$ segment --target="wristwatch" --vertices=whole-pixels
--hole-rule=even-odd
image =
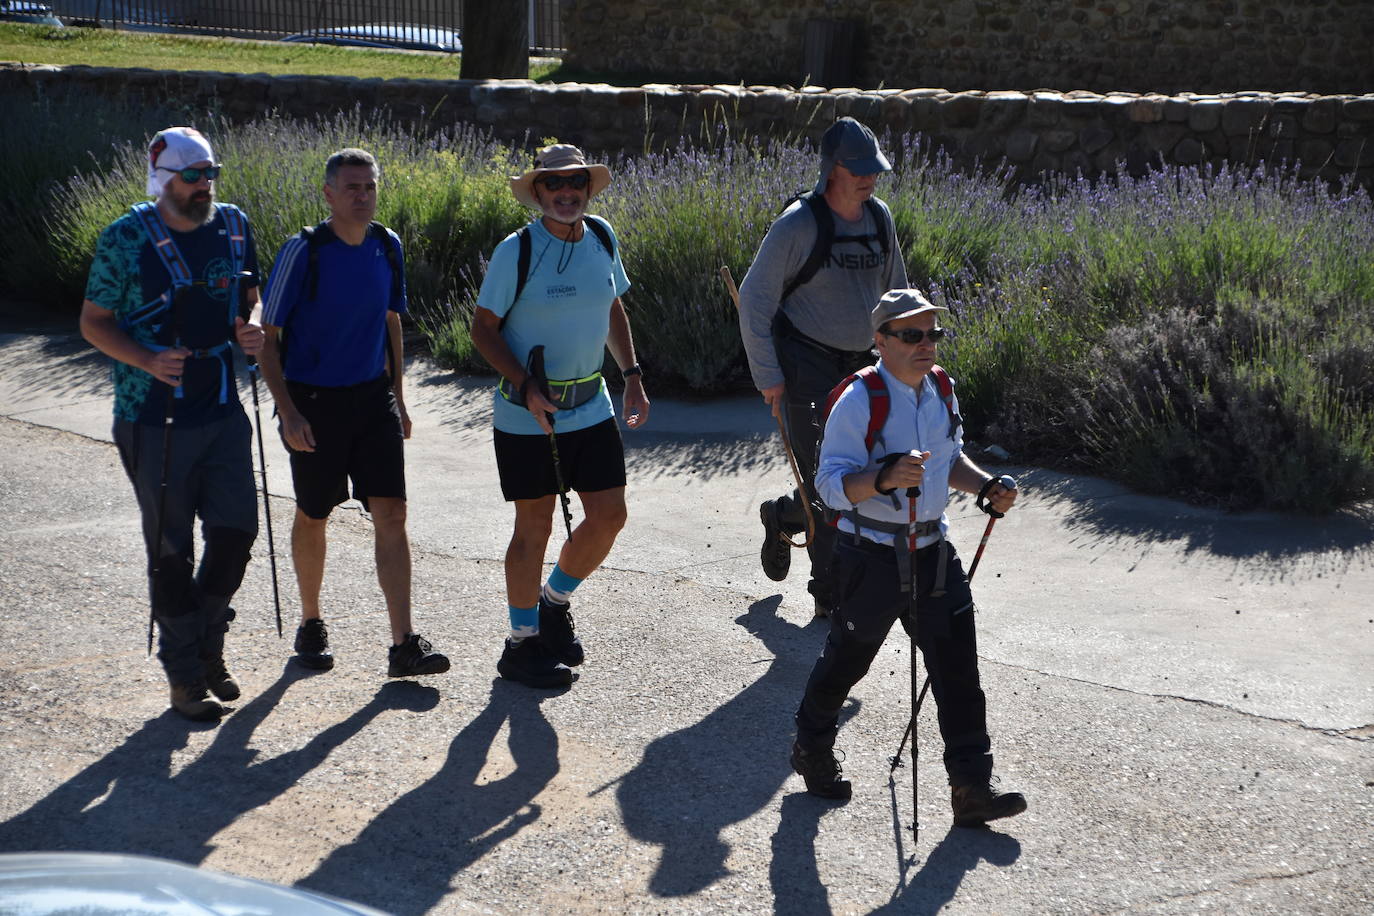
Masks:
[[[622,374],[622,378],[627,378],[633,376],[642,376],[642,367],[637,363],[629,367],[621,370]]]

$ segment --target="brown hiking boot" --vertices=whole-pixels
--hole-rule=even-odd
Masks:
[[[174,709],[183,716],[193,721],[212,721],[220,719],[224,714],[224,708],[217,702],[208,698],[209,691],[205,681],[201,680],[188,684],[172,684],[170,688],[171,704]]]
[[[240,685],[228,671],[222,658],[205,660],[205,679],[207,688],[218,700],[227,702],[237,700],[241,695]]]
[[[1017,792],[1003,793],[994,788],[991,782],[977,785],[951,787],[951,802],[955,827],[981,827],[988,821],[1018,815],[1028,808],[1023,794]]]
[[[808,752],[795,742],[791,750],[790,762],[794,771],[803,777],[809,793],[823,798],[845,800],[852,796],[852,786],[850,782],[842,778],[842,768],[834,753],[833,748],[823,748]]]

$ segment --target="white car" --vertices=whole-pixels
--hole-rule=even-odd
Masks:
[[[381,911],[307,891],[230,875],[162,859],[132,855],[96,853],[0,853],[0,913],[27,916],[79,913],[83,916],[346,916],[387,916]]]

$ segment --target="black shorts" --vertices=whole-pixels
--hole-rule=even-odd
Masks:
[[[290,381],[286,384],[293,403],[310,425],[316,442],[314,453],[289,450],[297,505],[304,514],[315,519],[327,518],[334,507],[349,499],[348,483],[351,478],[353,496],[366,506],[368,497],[405,498],[404,435],[400,414],[389,378],[384,375],[367,383],[337,388],[311,386]]]
[[[556,433],[557,445],[564,483],[573,492],[594,492],[626,486],[626,476],[623,447],[616,419],[610,418],[591,427],[566,433]],[[502,492],[507,501],[536,499],[559,493],[549,437],[545,435],[520,435],[494,430],[493,437]]]

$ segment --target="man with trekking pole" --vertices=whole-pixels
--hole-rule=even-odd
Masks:
[[[221,172],[206,137],[190,127],[171,127],[156,134],[148,150],[147,193],[156,200],[138,204],[100,233],[79,321],[83,337],[112,359],[115,394],[113,438],[138,500],[148,558],[151,617],[159,629],[158,656],[169,680],[172,708],[193,721],[218,720],[241,691],[224,660],[225,637],[236,612],[229,605],[243,578],[257,530],[257,505],[251,453],[251,427],[238,398],[231,345],[237,343],[247,356],[257,355],[265,339],[256,319],[258,263],[248,219],[234,205],[215,203],[214,182]],[[199,517],[205,539],[198,568],[194,566],[194,524]],[[239,315],[241,285],[247,285],[248,319]]]
[[[996,513],[1007,513],[1017,498],[1014,479],[987,474],[962,452],[962,425],[952,383],[936,362],[937,342],[946,335],[935,319],[946,308],[930,304],[917,289],[895,289],[885,293],[871,312],[871,335],[880,356],[877,365],[846,379],[836,388],[825,427],[815,485],[825,503],[840,513],[836,546],[837,604],[824,650],[811,673],[796,718],[797,732],[790,761],[812,795],[847,800],[852,792],[834,752],[839,712],[851,689],[864,677],[894,622],[899,620],[923,655],[935,699],[955,826],[976,826],[1026,810],[1024,796],[995,789],[984,696],[979,677],[972,594],[959,557],[946,538],[949,523],[945,514],[950,488],[976,495]]]
[[[814,482],[820,426],[815,412],[837,381],[872,361],[869,310],[883,291],[907,286],[906,273],[890,210],[874,193],[877,176],[892,168],[871,130],[848,116],[829,127],[820,141],[820,175],[813,190],[800,196],[775,220],[761,244],[740,289],[740,327],[753,381],[773,413],[783,421],[789,446],[805,486],[798,491],[761,503],[759,510],[765,534],[760,557],[764,573],[776,582],[786,578],[790,565],[790,537],[807,529],[807,506],[818,505]],[[811,566],[809,587],[817,616],[825,616],[835,604],[835,589],[831,574],[834,532],[828,525],[816,525],[808,549]]]
[[[326,671],[335,664],[321,607],[327,525],[333,509],[353,494],[373,519],[377,578],[386,604],[391,631],[386,669],[389,677],[432,675],[449,671],[450,661],[414,630],[411,599],[411,558],[408,538],[404,444],[412,432],[403,396],[403,358],[400,315],[406,311],[406,291],[400,239],[375,219],[381,173],[376,158],[363,149],[344,148],[326,161],[322,192],[331,214],[327,220],[287,240],[278,254],[266,290],[262,373],[276,403],[282,438],[289,452],[297,506],[292,529],[292,553],[303,610],[294,645],[300,665]]]
[[[494,249],[481,287],[471,327],[473,343],[501,377],[493,399],[493,438],[502,493],[515,509],[514,531],[504,560],[510,629],[498,667],[501,677],[539,688],[567,687],[585,655],[570,612],[570,595],[605,560],[626,520],[624,451],[610,398],[600,371],[608,348],[624,380],[623,412],[628,429],[637,429],[647,421],[650,406],[635,356],[629,321],[620,297],[630,288],[614,234],[606,221],[586,212],[590,200],[611,182],[607,166],[587,163],[578,147],[557,143],[539,151],[531,169],[510,180],[515,198],[541,215],[505,239]],[[556,500],[560,501],[568,536],[542,589],[540,578]],[[576,491],[585,514],[574,529],[567,503],[568,490]]]

